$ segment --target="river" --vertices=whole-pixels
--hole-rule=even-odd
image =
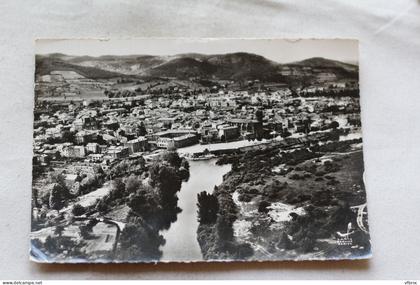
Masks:
[[[223,175],[231,170],[231,165],[216,165],[217,158],[208,160],[196,161],[190,161],[190,178],[187,182],[183,182],[178,197],[178,206],[183,210],[178,214],[176,222],[172,223],[169,229],[161,232],[167,242],[161,249],[163,253],[161,261],[199,261],[203,260],[196,233],[198,227],[197,214],[197,194],[204,191],[212,192],[215,185],[221,184],[223,180]]]
[[[177,149],[178,153],[181,155],[189,154],[200,153],[204,152],[206,149],[210,151],[224,150],[228,149],[236,149],[244,147],[262,144],[267,142],[268,141],[264,139],[261,141],[251,141],[245,140],[235,141],[223,143],[201,144],[197,144]]]

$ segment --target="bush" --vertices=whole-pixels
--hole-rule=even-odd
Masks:
[[[89,225],[81,225],[80,227],[79,225],[79,230],[80,234],[83,239],[90,239],[92,236],[91,237],[92,229]]]
[[[65,201],[68,197],[69,193],[68,194],[68,189],[64,187],[60,184],[56,183],[53,187],[50,193],[49,202],[50,209],[59,210],[64,206]]]
[[[73,206],[72,210],[72,214],[75,216],[79,216],[83,215],[86,211],[86,209],[82,206],[79,204],[77,204]]]
[[[254,196],[246,193],[243,194],[241,194],[238,196],[238,200],[241,202],[250,202],[252,199],[253,197]]]
[[[131,175],[129,174],[140,175],[144,172],[145,168],[145,160],[141,157],[142,158],[138,158],[131,160],[125,159],[118,163],[111,169],[109,174],[111,178],[116,178]]]
[[[134,193],[139,189],[142,184],[142,182],[138,177],[134,175],[130,175],[127,180],[125,184],[125,191],[128,193]]]
[[[89,230],[92,231],[94,226],[98,224],[99,222],[99,220],[95,219],[90,219],[87,224],[88,225],[86,225]]]
[[[336,121],[332,121],[329,127],[335,129],[339,127],[339,123]]]
[[[79,188],[79,192],[82,194],[85,194],[90,192],[98,188],[100,184],[99,177],[100,176],[89,174],[81,180]]]
[[[108,198],[106,197],[108,196],[104,197],[104,199],[99,200],[96,205],[95,208],[99,213],[103,215],[104,214],[110,210],[110,208],[105,199]]]
[[[112,202],[113,201],[117,199],[120,199],[126,196],[127,194],[125,185],[121,178],[117,178],[112,181],[111,190],[109,194],[109,198]]]
[[[269,209],[268,208],[271,204],[271,203],[265,200],[264,200],[262,201],[261,201],[258,208],[258,212],[263,213],[268,213]]]

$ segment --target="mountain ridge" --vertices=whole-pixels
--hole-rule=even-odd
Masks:
[[[301,76],[316,79],[321,72],[333,74],[337,79],[357,77],[358,66],[340,61],[318,57],[314,57],[294,62],[281,64],[257,54],[242,52],[234,52],[236,53],[216,54],[188,53],[164,56],[144,55],[105,55],[96,57],[90,56],[75,56],[56,53],[48,55],[37,55],[37,64],[36,73],[43,75],[56,68],[65,68],[76,71],[80,70],[89,77],[108,78],[122,76],[128,76],[145,77],[149,76],[171,78],[185,79],[198,77],[210,79],[229,80],[251,80],[256,79],[274,82],[285,82],[290,78],[295,78]],[[289,75],[285,70],[293,70]],[[95,71],[100,75],[94,75]]]

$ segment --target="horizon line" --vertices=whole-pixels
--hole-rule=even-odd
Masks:
[[[296,63],[310,59],[314,59],[316,58],[330,60],[358,66],[359,64],[359,60],[341,60],[319,56],[315,56],[304,58],[300,60],[288,62],[282,62],[270,59],[260,54],[250,52],[242,51],[236,51],[238,52],[215,53],[186,52],[182,53],[170,54],[161,55],[145,54],[114,54],[92,55],[85,54],[83,55],[77,55],[64,53],[60,52],[44,53],[35,53],[35,56],[50,56],[55,54],[60,55],[77,58],[78,57],[89,57],[98,59],[102,57],[110,56],[115,57],[147,56],[156,57],[174,57],[184,55],[192,54],[212,56],[234,54],[238,54],[240,53],[260,56],[270,61],[274,62],[278,64],[291,64]]]

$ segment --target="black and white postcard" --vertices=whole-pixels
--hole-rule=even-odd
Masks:
[[[372,256],[367,215],[359,89],[358,41],[338,39],[283,40],[279,39],[143,39],[116,40],[38,40],[36,44],[33,141],[32,215],[30,256],[33,261],[49,263],[108,262],[272,261],[296,260],[364,259]]]

